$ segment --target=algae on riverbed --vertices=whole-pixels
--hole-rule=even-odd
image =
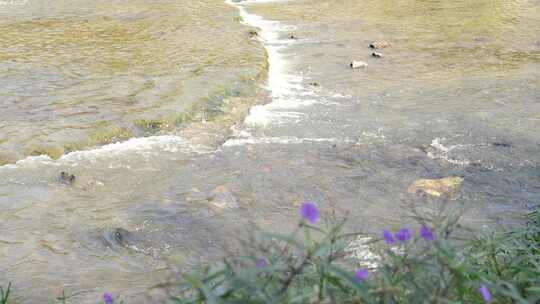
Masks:
[[[207,103],[203,108],[212,113],[218,106],[211,106],[216,90],[222,88],[233,89],[238,81],[243,86],[258,86],[261,82],[260,75],[266,75],[265,53],[259,42],[244,34],[246,27],[234,21],[236,10],[221,1],[186,4],[164,0],[151,4],[136,0],[121,4],[104,1],[75,1],[55,0],[53,5],[43,7],[40,3],[30,2],[23,6],[14,6],[9,10],[0,9],[1,25],[0,42],[4,41],[7,47],[0,51],[0,79],[5,87],[0,94],[5,106],[3,113],[0,117],[0,127],[8,137],[0,136],[0,145],[6,160],[12,161],[40,153],[56,158],[66,151],[89,148],[164,128],[169,131],[175,129],[178,117],[194,116],[183,112],[195,111],[199,102]],[[107,122],[109,126],[92,129],[95,121]],[[248,83],[243,81],[246,77],[258,80]]]

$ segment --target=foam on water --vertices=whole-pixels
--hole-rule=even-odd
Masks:
[[[293,28],[285,26],[276,21],[265,20],[260,16],[246,12],[245,5],[266,2],[276,2],[276,0],[252,1],[244,1],[239,3],[229,0],[225,2],[238,8],[244,23],[260,29],[259,36],[267,51],[269,63],[268,80],[267,88],[271,92],[272,102],[266,105],[253,106],[245,120],[245,124],[249,126],[263,126],[271,123],[278,124],[283,121],[294,122],[300,121],[305,113],[290,110],[312,105],[318,101],[312,99],[301,99],[300,97],[316,95],[302,85],[303,77],[289,72],[286,59],[282,53],[283,49],[296,42],[292,39],[280,39],[280,32],[293,30]],[[14,163],[1,166],[0,168],[16,168],[40,165],[72,165],[84,162],[91,163],[100,160],[113,160],[127,154],[149,156],[164,152],[177,153],[210,153],[216,150],[209,147],[193,144],[181,137],[173,135],[163,135],[137,138],[132,138],[123,142],[115,143],[88,150],[76,151],[66,154],[55,160],[46,155],[30,156]],[[243,137],[239,139],[231,139],[224,146],[232,146],[253,143],[292,143],[326,141],[340,141],[335,139],[301,138],[288,137],[251,139]],[[244,134],[251,134],[246,130]]]
[[[244,145],[249,144],[295,144],[321,142],[328,142],[332,143],[336,142],[345,143],[353,143],[357,142],[348,138],[341,139],[335,138],[309,138],[287,137],[261,137],[255,138],[252,137],[248,138],[237,138],[229,140],[222,146],[228,147]]]
[[[55,165],[76,164],[82,162],[94,162],[104,159],[112,159],[121,157],[127,154],[136,154],[148,156],[157,154],[161,152],[166,152],[175,153],[179,152],[184,153],[208,153],[214,151],[210,147],[206,147],[201,145],[194,145],[181,137],[172,135],[163,135],[159,136],[155,136],[136,138],[132,138],[126,141],[107,145],[91,150],[76,151],[66,154],[55,160],[45,155],[27,157],[27,158],[18,161],[14,164],[5,165],[1,168],[16,168],[32,166],[39,164]]]
[[[474,145],[454,145],[447,147],[441,143],[444,139],[439,138],[435,138],[430,145],[436,151],[429,151],[427,154],[428,157],[432,159],[441,159],[449,163],[456,165],[466,166],[472,163],[468,160],[464,159],[464,160],[452,158],[449,155],[450,152],[457,149],[464,149],[468,147],[472,147]]]
[[[316,100],[306,100],[299,97],[304,96],[311,96],[315,94],[302,85],[303,80],[302,76],[291,73],[288,63],[283,53],[285,49],[297,41],[290,39],[282,39],[280,33],[290,31],[295,29],[289,26],[285,26],[276,21],[267,20],[258,15],[252,14],[247,11],[245,5],[268,2],[278,2],[275,0],[270,0],[256,1],[252,0],[239,2],[235,2],[227,0],[227,3],[238,8],[241,16],[245,24],[260,29],[259,36],[267,51],[269,64],[268,79],[267,89],[271,92],[272,102],[266,105],[261,105],[253,107],[245,119],[244,124],[251,127],[262,127],[272,124],[279,124],[284,121],[299,121],[305,114],[289,110],[311,105],[317,102]]]

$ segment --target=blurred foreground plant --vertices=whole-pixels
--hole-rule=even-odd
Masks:
[[[458,223],[462,215],[449,212],[421,215],[414,210],[415,228],[401,227],[394,232],[389,229],[382,230],[380,239],[357,233],[342,232],[347,219],[336,220],[334,216],[328,217],[321,223],[319,210],[313,203],[305,203],[300,207],[300,222],[290,235],[264,233],[254,236],[244,243],[246,252],[253,250],[252,254],[231,257],[211,267],[201,267],[188,274],[183,274],[182,279],[171,292],[176,295],[170,299],[175,303],[346,303],[540,303],[540,214],[537,210],[527,215],[525,227],[507,232],[479,232],[464,228]],[[10,304],[11,282],[5,289],[0,286],[0,304]],[[116,302],[111,294],[105,292],[100,303],[110,304]],[[65,304],[69,298],[63,294],[58,300]]]
[[[413,229],[406,227],[398,229],[395,233],[385,229],[381,234],[381,239],[369,238],[356,233],[344,233],[343,229],[346,219],[340,220],[328,219],[322,224],[319,220],[319,211],[313,203],[304,203],[300,209],[301,219],[297,227],[290,235],[274,234],[263,234],[250,240],[247,244],[256,251],[251,255],[231,257],[212,267],[201,268],[189,274],[183,274],[180,289],[173,298],[174,303],[488,303],[540,303],[540,217],[537,211],[529,214],[527,227],[514,231],[501,233],[480,233],[461,227],[458,223],[461,215],[447,212],[426,217],[416,214],[417,226]],[[363,252],[364,256],[376,256],[376,262],[351,259],[350,244],[356,240],[361,242],[360,247],[369,248],[369,252]]]
[[[10,292],[11,288],[11,283],[9,283],[5,291],[0,285],[0,304],[7,304],[8,302]]]

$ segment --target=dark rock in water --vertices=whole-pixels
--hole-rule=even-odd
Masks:
[[[382,53],[374,52],[370,55],[372,55],[372,57],[381,58],[383,57],[383,54]]]
[[[370,44],[369,47],[373,49],[380,49],[388,47],[391,45],[389,42],[382,40],[380,41],[376,41]]]
[[[292,40],[298,39],[295,35],[291,33],[289,36],[289,39],[294,39]]]
[[[71,174],[70,174],[67,172],[61,172],[59,178],[59,182],[63,184],[70,185],[74,183],[76,178],[75,175]]]
[[[496,142],[493,142],[492,145],[496,147],[500,147],[507,148],[512,147],[512,144],[508,142],[504,141],[500,141]]]
[[[251,37],[258,36],[258,32],[256,31],[252,31],[254,30],[250,31],[249,30],[249,34]]]
[[[320,84],[316,82],[310,82],[309,85],[312,86],[316,87],[320,86]]]
[[[119,247],[130,248],[136,248],[137,240],[136,236],[131,232],[125,229],[121,228],[115,228],[113,229],[108,229],[102,233],[102,239],[103,243],[106,247],[113,248]]]

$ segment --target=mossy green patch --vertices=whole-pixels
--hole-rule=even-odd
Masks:
[[[57,145],[52,146],[50,145],[31,145],[26,149],[26,153],[27,155],[36,156],[44,155],[48,156],[53,159],[57,159],[61,157],[65,152],[65,150],[63,146]]]
[[[106,129],[98,131],[92,133],[89,137],[91,143],[98,145],[108,144],[116,142],[127,139],[133,136],[133,133],[129,130],[125,128],[117,127]]]
[[[204,68],[200,67],[197,68],[192,70],[191,73],[192,75],[196,76],[200,76],[204,74]]]

